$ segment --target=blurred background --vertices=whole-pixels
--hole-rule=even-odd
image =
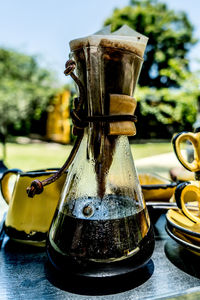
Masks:
[[[200,45],[200,20],[199,16],[200,6],[199,0],[130,0],[87,0],[83,1],[47,0],[13,1],[1,1],[0,22],[0,121],[1,163],[0,167],[19,168],[23,170],[40,169],[48,167],[61,167],[71,149],[73,141],[72,126],[70,111],[75,90],[72,81],[64,76],[63,72],[69,53],[69,40],[89,35],[99,30],[106,25],[111,24],[113,31],[125,24],[150,38],[146,50],[140,79],[135,95],[138,101],[136,113],[138,118],[137,127],[137,135],[130,139],[134,159],[138,159],[172,152],[171,139],[173,134],[184,130],[193,131],[200,125],[199,107],[200,97],[200,63],[199,59]],[[163,171],[159,165],[165,160],[164,172],[175,163],[167,155],[164,160],[160,155],[160,161],[154,159],[154,171]],[[140,161],[139,168],[148,164]]]

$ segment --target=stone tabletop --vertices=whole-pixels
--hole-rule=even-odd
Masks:
[[[78,300],[82,299],[95,300],[101,300],[106,299],[111,300],[152,299],[168,299],[172,297],[175,299],[186,299],[189,294],[189,299],[197,299],[199,298],[190,298],[194,295],[200,295],[200,257],[181,247],[167,235],[164,228],[165,224],[165,217],[163,214],[157,222],[155,227],[156,245],[154,253],[147,266],[134,273],[116,278],[112,279],[90,279],[73,277],[67,270],[64,275],[56,272],[51,266],[43,249],[22,245],[14,242],[5,237],[0,252],[0,300],[11,299],[19,300],[28,299],[49,299],[53,300],[59,299]]]

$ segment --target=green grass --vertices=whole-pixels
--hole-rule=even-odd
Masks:
[[[169,142],[167,143],[155,143],[137,144],[131,144],[131,148],[133,156],[134,159],[138,159],[146,157],[160,154],[164,153],[173,152],[172,144]]]
[[[51,143],[42,143],[26,144],[22,144],[8,143],[6,147],[6,160],[5,162],[8,168],[18,168],[24,171],[55,167],[61,167],[65,161],[69,154],[72,146],[67,145],[63,145]],[[131,147],[134,159],[137,159],[145,157],[173,151],[172,148],[171,143],[147,143],[145,144],[132,144]]]
[[[37,144],[24,144],[26,145],[18,144],[12,144],[8,143],[6,147],[6,164],[8,168],[18,168],[24,171],[31,170],[50,168],[61,167],[65,161],[69,154],[72,147],[63,145],[47,143]]]

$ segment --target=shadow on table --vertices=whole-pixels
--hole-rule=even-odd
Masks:
[[[76,294],[93,296],[114,294],[123,292],[137,287],[141,285],[149,279],[153,273],[154,269],[154,265],[152,260],[150,260],[147,265],[141,268],[134,272],[124,275],[118,276],[111,278],[93,278],[76,276],[71,274],[67,274],[67,269],[65,273],[61,273],[56,270],[49,262],[45,264],[45,272],[48,280],[55,286],[63,290]]]
[[[200,267],[199,269],[200,263],[200,256],[194,254],[185,248],[180,245],[179,245],[174,241],[170,240],[165,243],[165,253],[167,257],[170,261],[172,263],[178,268],[188,274],[197,278],[200,278]]]
[[[43,247],[39,247],[33,246],[29,244],[25,244],[17,242],[14,242],[16,241],[10,239],[6,236],[4,243],[4,250],[7,255],[19,255],[17,256],[24,255],[28,255],[33,254],[33,255],[37,253],[45,253],[45,248]]]
[[[45,276],[44,271],[44,263],[46,263],[47,259],[46,253],[44,248],[34,247],[9,240],[7,236],[5,236],[0,253],[1,268],[0,291],[0,299],[5,299],[1,297],[6,295],[6,299],[34,299],[31,295],[36,291],[37,295],[42,295],[46,293],[46,287],[45,283],[48,283]],[[38,298],[36,295],[36,300]]]
[[[28,269],[32,268],[33,270],[33,264],[41,269],[43,265],[47,260],[45,249],[41,247],[36,247],[20,243],[13,241],[6,237],[4,242],[3,243],[3,249],[0,250],[1,252],[1,257],[2,263],[6,266],[7,266],[5,271],[6,275],[4,276],[11,276],[10,272],[16,272],[20,271],[21,272],[20,266],[23,266],[24,272],[25,274]]]

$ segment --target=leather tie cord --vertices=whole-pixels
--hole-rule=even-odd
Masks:
[[[48,185],[55,181],[64,173],[66,169],[68,169],[76,154],[78,150],[82,140],[83,134],[84,133],[83,129],[79,127],[74,124],[74,127],[73,134],[77,136],[75,143],[73,147],[69,156],[63,166],[52,176],[42,181],[41,181],[37,179],[33,181],[32,180],[31,186],[26,189],[29,198],[30,197],[34,197],[35,194],[39,194],[43,192],[43,190],[44,186]],[[76,66],[74,61],[73,60],[69,60],[66,62],[64,74],[67,76],[70,75],[76,83],[78,85],[79,89],[80,96],[74,100],[75,109],[75,113],[78,117],[80,111],[84,108],[83,107],[85,97],[85,93],[84,88],[82,84],[75,74],[73,72]]]

